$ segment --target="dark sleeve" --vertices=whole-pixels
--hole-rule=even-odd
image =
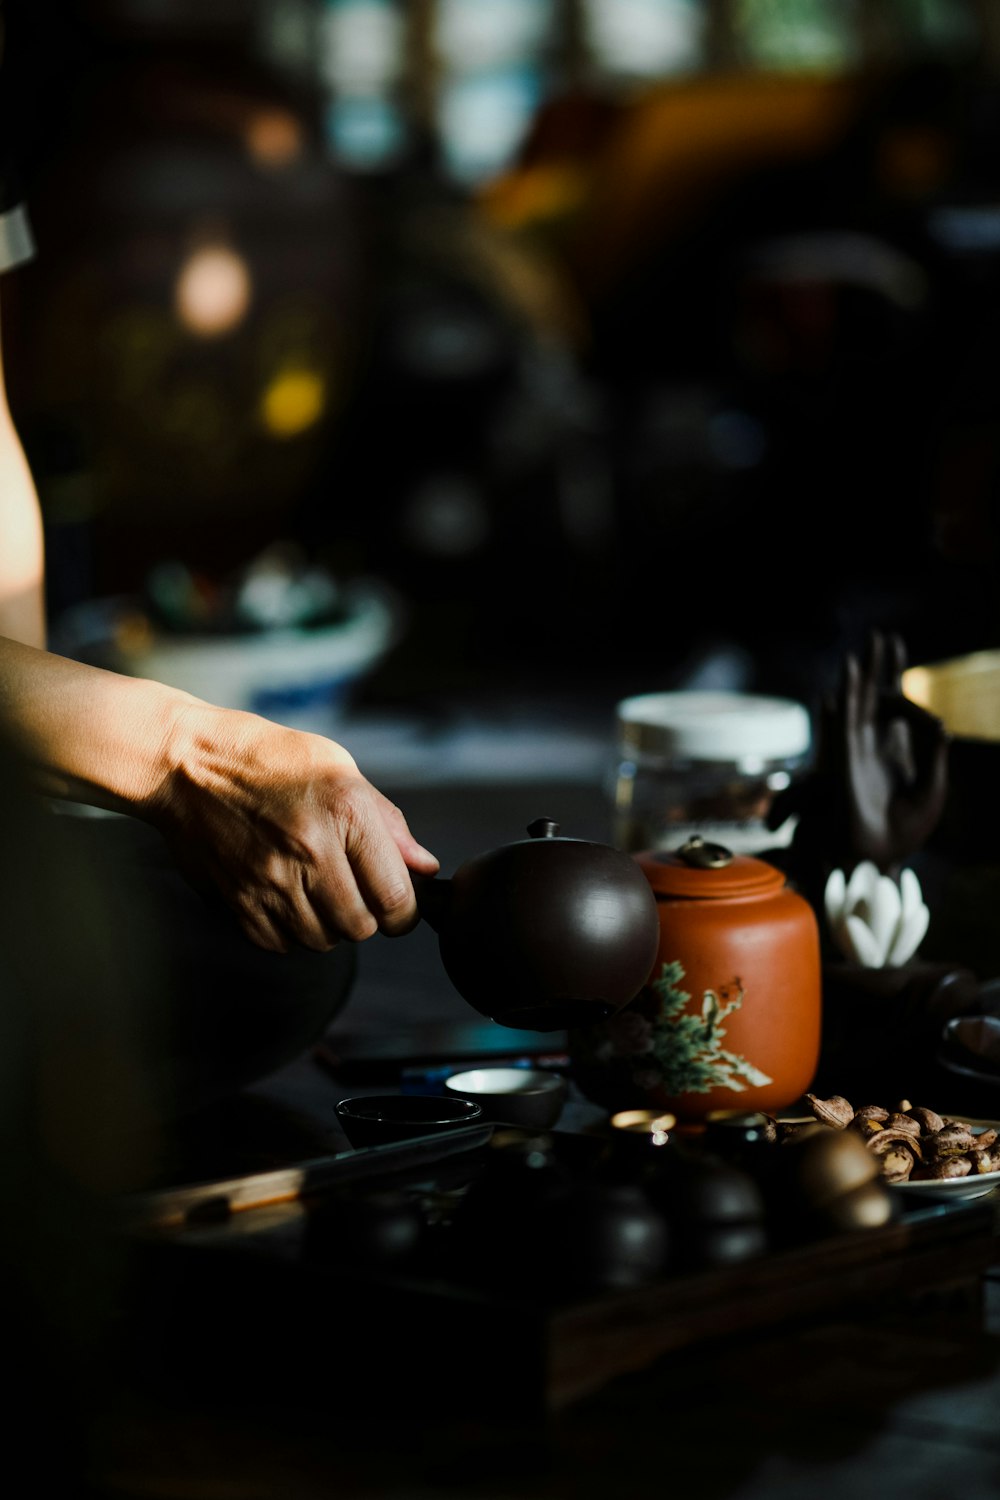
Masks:
[[[4,33],[3,7],[0,3],[0,272],[5,271],[31,258],[35,251],[26,209],[22,200],[17,171],[18,146],[15,99],[16,94],[3,53]]]

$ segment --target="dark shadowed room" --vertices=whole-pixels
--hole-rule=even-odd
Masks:
[[[969,0],[0,0],[0,1144],[9,1189],[2,1242],[13,1387],[6,1428],[31,1492],[84,1500],[629,1500],[664,1490],[681,1500],[996,1500],[1000,1483],[1000,6]]]

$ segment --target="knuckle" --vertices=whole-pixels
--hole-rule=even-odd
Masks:
[[[378,930],[378,922],[374,915],[366,910],[350,915],[345,922],[345,935],[355,942],[365,941],[375,935]]]
[[[410,924],[410,920],[415,914],[415,902],[411,886],[407,883],[399,882],[388,887],[380,896],[379,905],[383,923],[388,926],[394,928]]]
[[[315,952],[324,953],[331,952],[336,945],[336,940],[309,933],[303,936],[302,940],[303,946]]]
[[[364,782],[356,778],[347,778],[339,782],[334,792],[334,803],[339,813],[350,821],[367,821],[369,813],[367,787]]]

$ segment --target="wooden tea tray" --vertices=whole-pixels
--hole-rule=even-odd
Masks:
[[[134,1292],[123,1324],[125,1356],[136,1366],[155,1348],[155,1370],[192,1383],[209,1372],[214,1390],[222,1381],[234,1396],[344,1410],[399,1382],[402,1355],[409,1410],[478,1410],[535,1413],[557,1410],[680,1349],[872,1305],[975,1284],[994,1256],[994,1199],[901,1199],[895,1222],[768,1253],[742,1265],[667,1276],[654,1284],[576,1303],[548,1304],[455,1282],[436,1274],[393,1273],[304,1254],[309,1205],[344,1182],[399,1187],[421,1195],[447,1193],[471,1179],[482,1160],[489,1129],[474,1127],[458,1135],[345,1154],[284,1171],[175,1190],[132,1201],[128,1235],[135,1252]],[[552,1139],[578,1162],[587,1139],[556,1133]],[[324,1375],[304,1377],[318,1359]]]

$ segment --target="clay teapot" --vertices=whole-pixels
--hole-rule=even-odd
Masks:
[[[542,817],[528,826],[529,837],[475,857],[460,866],[451,880],[414,876],[418,912],[438,934],[442,961],[452,983],[470,1006],[504,1026],[539,1031],[556,1030],[606,1019],[631,1001],[647,980],[657,952],[659,929],[655,897],[638,864],[628,855],[607,845],[559,836],[558,824]]]

